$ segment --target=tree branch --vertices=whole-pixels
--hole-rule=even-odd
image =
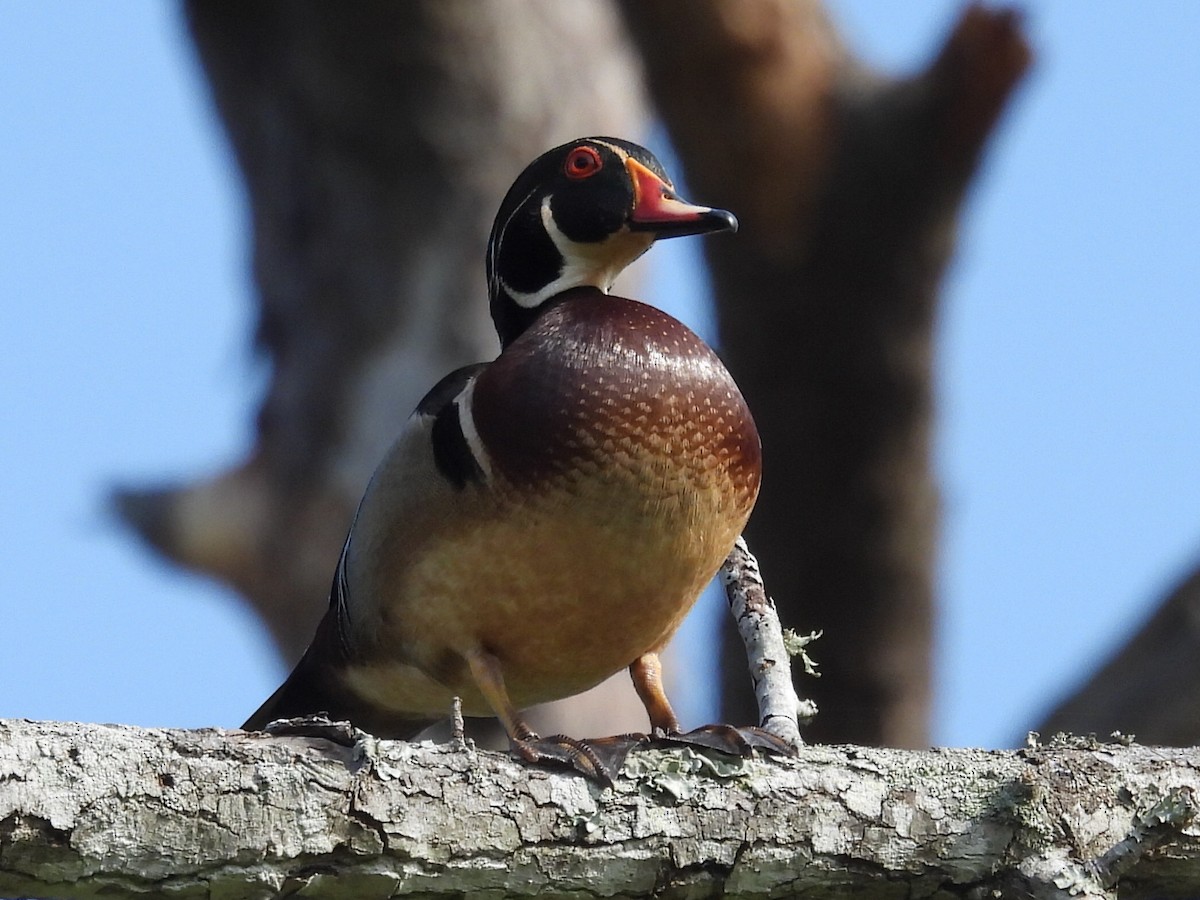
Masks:
[[[604,790],[577,776],[528,767],[502,754],[423,744],[365,741],[346,747],[322,739],[0,720],[0,895],[92,898],[102,893],[253,898],[303,892],[305,897],[387,897],[395,894],[529,896],[548,891],[593,896],[755,897],[871,890],[871,896],[1116,897],[1193,895],[1200,880],[1200,833],[1194,820],[1200,789],[1200,751],[1131,746],[1053,747],[1016,751],[942,750],[919,752],[806,746],[798,759],[766,762],[713,761],[684,750],[634,752],[614,790]]]
[[[795,747],[800,747],[799,718],[811,719],[817,710],[811,702],[802,703],[796,693],[791,674],[790,655],[787,650],[781,624],[773,601],[766,591],[756,558],[750,551],[744,538],[740,535],[719,573],[738,632],[745,647],[751,680],[758,709],[758,725]]]

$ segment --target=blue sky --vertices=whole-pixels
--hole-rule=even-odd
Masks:
[[[1153,602],[1200,559],[1200,302],[1200,54],[1200,3],[1070,4],[1040,0],[1025,5],[1038,62],[994,142],[963,219],[961,249],[948,281],[939,342],[939,458],[945,510],[936,740],[953,745],[1007,745],[1143,617]],[[228,465],[246,450],[263,372],[248,350],[252,317],[243,197],[174,5],[148,0],[111,5],[0,0],[0,301],[3,503],[0,550],[8,585],[0,609],[7,657],[0,683],[0,716],[186,726],[235,725],[271,691],[281,674],[257,623],[229,592],[157,562],[107,518],[104,501],[111,485],[192,476]],[[884,68],[902,72],[924,61],[959,4],[848,0],[830,5],[853,46]],[[670,301],[673,255],[666,253],[658,299]]]

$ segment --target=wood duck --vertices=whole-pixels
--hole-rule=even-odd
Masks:
[[[714,352],[683,324],[653,307],[607,293],[618,274],[660,238],[737,230],[732,213],[682,201],[657,159],[636,143],[596,136],[566,143],[540,156],[518,177],[501,204],[486,250],[490,310],[503,349],[495,361],[463,367],[442,379],[422,400],[376,471],[364,494],[336,569],[330,606],[308,651],[282,687],[245,723],[245,729],[261,729],[274,719],[324,713],[383,737],[407,738],[448,712],[457,695],[467,716],[497,716],[517,753],[529,760],[564,760],[593,775],[604,767],[589,743],[565,737],[540,738],[523,722],[519,709],[586,690],[627,667],[655,734],[677,734],[681,728],[662,688],[659,653],[719,567],[746,523],[760,487],[759,433],[735,383]]]

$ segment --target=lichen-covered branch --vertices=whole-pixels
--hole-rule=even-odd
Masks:
[[[305,897],[463,896],[524,897],[537,895],[739,897],[818,895],[965,897],[1195,896],[1200,882],[1200,830],[1194,820],[1200,787],[1200,750],[1167,750],[1135,746],[1063,746],[1012,751],[942,750],[923,752],[806,746],[795,760],[750,761],[708,760],[686,750],[634,752],[614,789],[603,789],[575,775],[526,766],[503,754],[424,744],[368,741],[345,747],[324,739],[0,720],[0,895],[36,897],[144,896],[262,898],[302,891]]]
[[[750,551],[744,538],[739,536],[719,574],[739,634],[745,647],[751,680],[758,708],[758,725],[798,748],[802,743],[799,731],[801,705],[792,680],[790,660],[775,605],[766,591],[756,558]],[[806,704],[805,710],[811,717],[810,705]]]

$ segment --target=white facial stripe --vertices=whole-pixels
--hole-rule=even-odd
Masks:
[[[615,153],[624,163],[628,158],[628,153],[624,148],[601,140],[594,140],[590,142],[605,147]]]
[[[475,377],[471,379],[456,399],[459,415],[459,422],[462,433],[472,455],[484,475],[485,482],[491,483],[493,475],[489,456],[481,438],[476,430],[472,411]]]
[[[503,284],[503,280],[499,276],[497,269],[499,261],[495,258],[498,246],[503,240],[504,234],[512,220],[523,207],[525,203],[538,189],[534,188],[518,203],[514,205],[512,211],[499,228],[494,229],[489,244],[488,251],[493,263],[492,280]],[[489,290],[494,294],[494,285],[489,285]],[[504,289],[508,289],[506,284]]]

